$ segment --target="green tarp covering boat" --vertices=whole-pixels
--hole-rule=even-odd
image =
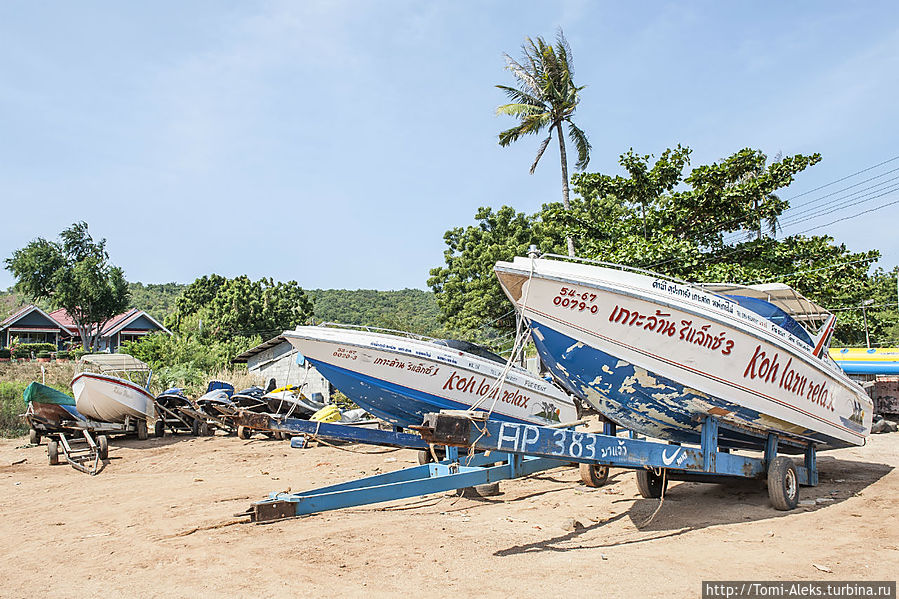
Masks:
[[[23,393],[23,398],[26,403],[40,403],[75,406],[75,399],[55,389],[37,382],[32,382]]]

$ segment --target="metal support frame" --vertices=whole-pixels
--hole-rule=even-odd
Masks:
[[[433,413],[426,415],[425,424],[417,428],[425,440],[431,443],[474,448],[478,450],[514,453],[582,463],[634,469],[661,468],[668,470],[668,478],[672,480],[687,479],[719,483],[724,477],[765,478],[769,465],[776,455],[778,444],[799,445],[791,440],[779,439],[777,435],[759,438],[759,443],[766,446],[764,458],[759,458],[733,454],[718,448],[718,430],[729,426],[711,415],[704,418],[701,431],[701,444],[698,448],[638,439],[544,427],[535,425],[484,420],[457,414]],[[809,486],[817,484],[817,475],[814,444],[801,445],[806,455],[805,466],[795,466],[799,484]]]
[[[446,459],[442,461],[403,469],[297,493],[272,493],[269,498],[252,504],[247,513],[253,522],[264,522],[338,509],[371,504],[473,487],[528,475],[544,470],[566,465],[564,461],[503,453],[482,453],[460,456],[458,447],[446,447]],[[246,414],[236,418],[243,425],[262,430],[272,430],[297,434],[307,434],[331,440],[358,442],[373,445],[424,450],[430,446],[418,435],[395,431],[374,429],[343,424],[325,423],[295,419],[276,419],[264,414]]]
[[[565,464],[557,460],[502,454],[479,454],[459,459],[455,448],[449,448],[448,459],[440,462],[402,469],[397,471],[363,478],[299,493],[272,493],[269,499],[254,503],[247,512],[253,522],[263,522],[345,508],[415,497],[487,484],[528,475]]]
[[[234,420],[236,424],[255,430],[273,431],[296,435],[302,434],[335,441],[357,442],[372,445],[424,450],[430,446],[418,435],[395,430],[380,430],[352,424],[329,423],[291,418],[279,418],[268,414],[247,412],[243,411],[235,415]]]

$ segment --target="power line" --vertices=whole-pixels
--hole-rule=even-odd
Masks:
[[[818,187],[796,195],[788,199],[787,201],[791,201],[797,198],[807,195],[835,184],[852,178],[856,176],[897,160],[899,160],[899,155],[877,164],[861,170],[836,180]]]
[[[790,226],[813,219],[858,205],[867,202],[874,200],[899,190],[899,185],[895,185],[889,189],[854,201],[837,205],[832,207],[828,210],[824,210],[799,218],[782,223],[782,227]]]
[[[899,204],[899,199],[886,204],[852,215],[841,218],[822,225],[819,225],[794,234],[795,235],[799,235],[840,222],[851,219],[897,204]]]
[[[899,171],[899,167],[897,167],[875,176],[838,190],[803,203],[798,204],[787,209],[790,210],[807,206],[826,198],[831,197],[858,186],[883,177],[894,172]]]

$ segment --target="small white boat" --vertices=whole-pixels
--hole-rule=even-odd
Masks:
[[[77,410],[86,417],[99,421],[113,423],[122,423],[131,418],[144,421],[152,418],[154,397],[147,389],[151,374],[149,367],[144,363],[126,354],[93,354],[82,357],[79,365],[83,370],[74,377],[71,384],[75,398]]]
[[[512,262],[498,262],[494,269],[506,294],[531,325],[532,336],[543,361],[560,381],[607,417],[633,431],[676,442],[698,443],[702,419],[710,414],[731,427],[721,432],[721,439],[736,447],[755,447],[770,432],[819,443],[825,448],[863,444],[872,424],[873,406],[869,396],[828,357],[827,349],[835,320],[832,314],[783,284],[744,286],[723,284],[700,286],[617,265],[572,263],[566,259],[517,258]],[[799,323],[821,325],[812,334]]]
[[[546,425],[576,421],[577,413],[573,399],[551,383],[517,366],[509,368],[504,379],[505,360],[476,345],[465,342],[406,336],[343,326],[302,326],[282,334],[313,366],[339,390],[361,407],[378,418],[403,427],[422,424],[424,414],[445,409],[475,409],[491,412],[490,417],[500,420]]]

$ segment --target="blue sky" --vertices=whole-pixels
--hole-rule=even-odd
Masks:
[[[429,2],[405,1],[71,3],[11,1],[0,4],[0,258],[40,236],[52,238],[74,221],[86,220],[95,236],[107,238],[111,258],[133,282],[188,282],[208,272],[299,281],[305,288],[425,288],[429,269],[442,263],[445,230],[471,224],[477,207],[508,205],[529,213],[560,196],[558,153],[553,145],[532,177],[528,173],[538,138],[500,149],[495,135],[513,122],[493,112],[505,99],[495,84],[512,84],[501,53],[516,55],[525,36],[551,37],[561,25],[572,46],[577,84],[586,85],[576,119],[594,145],[589,170],[618,173],[617,156],[629,148],[655,154],[679,143],[693,147],[693,165],[714,161],[746,146],[786,154],[820,152],[824,159],[781,195],[788,198],[899,155],[899,5],[894,2],[646,3],[577,2]],[[885,268],[899,264],[898,205],[819,229],[856,250],[880,249]],[[787,234],[849,215],[849,210],[785,229]],[[859,207],[865,209],[899,198],[894,192]],[[0,289],[14,283],[6,270],[0,272]]]

